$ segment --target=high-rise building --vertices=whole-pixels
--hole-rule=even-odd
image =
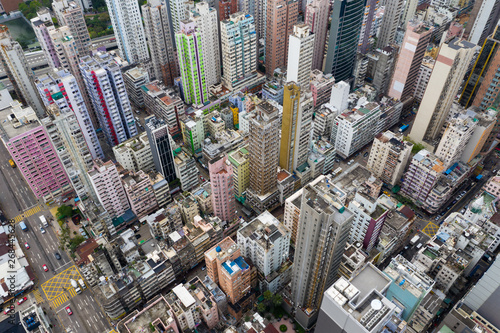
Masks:
[[[195,23],[196,27],[196,31],[200,33],[201,37],[201,42],[203,54],[203,62],[205,70],[205,79],[207,87],[220,83],[221,75],[220,53],[219,46],[219,22],[217,18],[217,11],[213,8],[209,6],[208,2],[203,1],[196,4],[189,12],[189,20]]]
[[[323,70],[323,63],[325,55],[325,51],[329,14],[330,2],[327,0],[314,0],[306,5],[305,23],[310,27],[311,31],[314,35],[314,44],[312,65],[312,69]]]
[[[29,67],[22,48],[18,42],[13,40],[6,25],[0,25],[0,60],[3,68],[7,76],[12,84],[17,96],[20,100],[23,103],[31,106],[39,118],[43,117],[45,113],[45,110],[33,83],[34,81],[33,73],[30,67]]]
[[[41,98],[47,108],[51,105],[55,104],[62,114],[72,112],[76,117],[82,135],[92,159],[104,158],[103,152],[93,125],[81,91],[78,85],[75,77],[65,70],[55,71],[41,76],[34,82],[37,88]],[[91,164],[86,167],[91,167]]]
[[[145,32],[149,47],[154,76],[155,80],[161,80],[166,86],[173,86],[174,80],[179,74],[175,51],[174,33],[171,31],[172,27],[171,18],[169,14],[169,7],[168,0],[148,0],[148,2],[142,6],[142,15],[144,20]]]
[[[223,221],[231,222],[236,218],[235,211],[235,203],[233,179],[233,169],[231,164],[228,160],[227,155],[223,155],[213,159],[208,162],[208,166],[210,177],[212,205],[214,215],[218,217]]]
[[[307,158],[308,154],[313,110],[312,96],[306,89],[302,90],[295,82],[290,82],[285,85],[284,90],[283,111],[279,160],[279,166],[283,169],[292,172],[297,168],[307,162]]]
[[[184,0],[169,0],[169,16],[171,24],[172,30],[172,37],[175,41],[175,34],[181,30],[181,21],[185,20],[188,16],[188,9],[189,3]]]
[[[233,167],[233,174],[234,192],[236,200],[237,200],[243,203],[245,201],[246,191],[249,185],[249,151],[244,147],[233,151],[228,154],[228,159]]]
[[[168,127],[165,121],[154,116],[145,118],[145,128],[147,133],[155,167],[157,171],[163,175],[163,176],[169,183],[176,179],[176,176],[171,138],[169,134]]]
[[[297,0],[267,0],[267,15],[265,45],[265,58],[266,76],[272,76],[277,68],[282,68],[286,66],[288,57],[288,49],[289,37],[293,31],[293,26],[297,23],[298,15],[298,6],[299,4]]]
[[[362,24],[360,32],[359,40],[358,45],[358,52],[362,54],[366,54],[371,48],[377,31],[375,28],[375,17],[378,7],[378,0],[367,0],[365,6]]]
[[[396,33],[399,26],[399,22],[404,3],[404,0],[395,0],[391,1],[386,1],[385,6],[384,14],[378,37],[377,46],[381,49],[393,43],[395,39]]]
[[[387,46],[382,49],[377,49],[367,54],[368,61],[367,76],[372,79],[372,84],[379,94],[386,94],[388,88],[390,83],[396,56],[397,58],[397,50],[390,46]]]
[[[196,28],[196,24],[192,21],[182,21],[180,31],[175,34],[177,48],[185,103],[197,106],[201,106],[208,102],[208,87],[206,79],[205,64],[205,56],[202,44],[202,37],[200,32]]]
[[[414,18],[418,6],[420,2],[420,0],[409,0],[405,2],[405,7],[401,10],[403,11],[401,17],[400,27],[407,27],[408,22]]]
[[[265,211],[248,223],[240,228],[237,233],[237,238],[238,244],[243,256],[249,259],[256,266],[258,271],[265,277],[266,290],[269,290],[274,293],[284,285],[289,278],[290,272],[290,263],[287,262],[289,255],[290,231],[276,218],[270,212]],[[281,273],[287,270],[288,265],[288,278]]]
[[[61,199],[72,190],[71,184],[62,164],[55,149],[50,140],[50,136],[40,122],[32,107],[23,108],[18,101],[12,101],[10,106],[0,111],[0,137],[15,163],[32,191],[37,199],[42,199],[47,203],[57,199]]]
[[[60,66],[59,60],[54,46],[50,37],[49,32],[55,29],[50,12],[47,8],[43,7],[37,11],[37,16],[30,20],[31,24],[41,48],[51,68],[56,68]]]
[[[468,23],[465,29],[465,35],[468,35],[468,40],[472,43],[478,45],[482,45],[485,40],[493,31],[497,25],[500,18],[500,3],[495,0],[479,0],[475,2],[470,14],[471,15]]]
[[[219,20],[221,21],[229,19],[231,14],[233,14],[237,12],[238,11],[237,0],[217,0],[218,4],[218,12]],[[248,14],[250,13],[248,12],[244,12]]]
[[[158,205],[151,181],[148,175],[143,170],[139,170],[138,172],[131,171],[121,177],[121,181],[132,210],[139,219],[147,215],[152,213],[158,209]]]
[[[246,78],[256,73],[257,65],[257,39],[254,18],[250,15],[240,12],[230,15],[228,20],[221,21],[220,25],[221,43],[222,55],[223,75],[222,79],[225,86],[231,89],[236,85],[244,82]]]
[[[141,66],[136,66],[126,70],[124,68],[123,77],[124,81],[126,90],[129,97],[132,105],[139,109],[144,108],[144,97],[142,91],[142,86],[148,84],[150,80],[149,74],[147,69]]]
[[[104,163],[99,159],[94,160],[94,166],[88,173],[95,192],[102,206],[109,214],[111,218],[119,217],[129,210],[130,206],[118,172],[115,164],[111,160]],[[114,232],[108,230],[111,234]]]
[[[325,73],[330,73],[334,76],[336,81],[342,81],[351,79],[354,69],[358,44],[359,36],[361,29],[365,8],[365,0],[340,0],[333,3],[332,15],[326,60],[324,70]]]
[[[141,13],[139,7],[139,2],[134,1],[106,0],[106,3],[121,57],[126,60],[129,64],[134,64],[143,62],[149,59],[148,49],[142,21]]]
[[[313,69],[310,74],[310,88],[313,98],[313,103],[315,108],[319,108],[324,104],[329,102],[331,94],[332,87],[335,82],[335,78],[330,74],[324,74],[321,70],[317,69]]]
[[[113,147],[134,136],[138,133],[123,79],[119,66],[109,53],[97,53],[94,57],[87,56],[82,58],[80,64],[80,68],[87,90],[89,93],[101,127],[109,144]]]
[[[433,145],[433,141],[437,139],[440,134],[452,103],[456,96],[464,76],[474,55],[475,45],[465,41],[460,41],[458,38],[442,44],[432,73],[421,103],[411,131],[409,135],[415,142],[420,143],[426,141]]]
[[[153,171],[154,165],[152,153],[146,131],[123,142],[119,145],[112,148],[115,157],[115,161],[121,165],[126,170],[137,172],[140,170],[147,172]]]
[[[250,172],[250,184],[247,190],[247,199],[251,207],[256,211],[261,212],[275,203],[277,192],[277,172],[279,157],[279,150],[280,138],[279,133],[280,119],[278,109],[265,100],[256,106],[256,111],[249,121],[249,144],[250,160],[249,164]]]
[[[413,20],[408,23],[402,45],[396,63],[393,76],[387,93],[390,97],[398,99],[404,102],[413,97],[421,64],[432,35],[433,28],[417,20]]]
[[[385,183],[394,186],[400,179],[409,161],[413,144],[407,141],[404,141],[402,135],[397,135],[387,130],[386,132],[378,134],[375,138],[368,158],[367,167],[375,176],[379,178]]]
[[[304,90],[309,88],[310,82],[310,75],[312,67],[312,62],[314,46],[314,41],[315,35],[310,33],[310,29],[308,25],[304,24],[299,24],[293,26],[293,32],[289,37],[289,43],[287,73],[287,82],[295,82]]]
[[[434,67],[435,61],[431,56],[425,56],[420,67],[420,68],[416,85],[414,95],[415,101],[420,103],[422,99],[428,84],[432,71]]]
[[[314,185],[307,184],[303,189],[300,212],[300,220],[298,226],[295,255],[291,283],[291,300],[296,311],[296,318],[302,326],[309,328],[316,320],[323,296],[324,291],[337,279],[338,270],[349,234],[354,214],[337,201],[333,188],[325,178]]]
[[[52,7],[60,27],[64,26],[68,26],[72,33],[72,36],[75,41],[78,57],[82,57],[90,53],[91,39],[85,21],[82,8],[74,1],[62,0],[54,0],[52,3]]]

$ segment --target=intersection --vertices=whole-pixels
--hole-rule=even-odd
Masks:
[[[48,301],[53,301],[57,304],[61,305],[63,303],[68,300],[68,294],[70,298],[76,296],[76,293],[70,281],[72,279],[76,281],[82,278],[75,265],[73,265],[67,269],[48,280],[44,282],[41,286],[43,290]],[[57,301],[58,298],[66,299],[64,302]]]

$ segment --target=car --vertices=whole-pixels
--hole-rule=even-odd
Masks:
[[[367,152],[366,151],[363,155],[363,157],[367,157],[369,153]]]
[[[43,235],[45,232],[46,232],[44,228],[41,226],[40,225],[40,230]]]
[[[133,229],[136,231],[134,232],[138,232],[140,229],[140,227],[136,225],[134,227],[133,225]]]
[[[24,244],[26,249],[30,249],[30,247],[28,243],[26,241],[25,244]]]
[[[136,114],[140,114],[140,110],[135,110]]]
[[[464,214],[466,210],[465,208],[461,210],[460,213],[460,214]]]
[[[422,219],[424,217],[419,213],[415,214],[418,215],[416,216]]]
[[[496,174],[498,170],[496,169],[494,169],[493,172],[493,174]]]
[[[44,264],[42,267],[45,272],[48,272],[49,268],[48,270],[48,267]]]
[[[346,164],[350,165],[355,161],[353,160],[351,160]]]
[[[141,238],[141,234],[136,234],[135,237],[136,239],[140,239]]]
[[[13,309],[14,308],[8,307],[4,310],[3,314],[4,313],[6,315],[8,315]]]
[[[454,200],[452,203],[452,205],[456,204],[457,200]]]
[[[57,252],[55,252],[54,255],[57,260],[61,260],[61,255]]]
[[[19,299],[17,303],[19,305],[20,305],[26,301],[27,301],[27,297],[22,297],[24,298]]]
[[[201,181],[205,181],[204,177],[200,176]]]
[[[408,248],[408,246],[406,246],[405,245],[404,250],[407,250]]]
[[[203,272],[206,268],[206,266],[203,266],[201,269]]]
[[[68,315],[72,315],[73,313],[70,307],[68,305],[65,309],[68,314]]]

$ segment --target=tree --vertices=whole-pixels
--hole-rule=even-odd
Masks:
[[[260,302],[257,306],[257,310],[259,313],[263,313],[266,309],[266,308],[265,304],[261,302],[261,304]]]
[[[270,291],[268,290],[263,293],[264,299],[268,303],[272,301],[273,297],[273,293]]]
[[[63,205],[62,204],[57,210],[56,216],[58,220],[60,220],[64,219],[73,215],[73,209],[71,206]]]
[[[273,304],[274,307],[278,307],[282,305],[283,300],[281,295],[274,295],[272,300]]]
[[[246,315],[244,319],[245,322],[249,322],[251,320],[250,316]]]
[[[281,332],[286,332],[287,330],[287,326],[283,324],[279,326],[279,328]]]
[[[74,251],[81,243],[85,241],[85,239],[83,236],[79,235],[78,235],[73,238],[69,240],[70,246],[69,246],[71,251]]]

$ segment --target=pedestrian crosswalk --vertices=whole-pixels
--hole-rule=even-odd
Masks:
[[[43,302],[45,301],[41,294],[41,292],[37,289],[36,288],[33,292],[33,294],[35,298],[35,299],[38,304]]]
[[[25,218],[29,217],[41,211],[42,209],[43,208],[39,205],[37,205],[25,211],[14,218],[15,223],[19,223],[20,222]]]
[[[51,306],[54,310],[55,309],[67,302],[69,300],[68,296],[64,293],[62,294],[53,300],[51,302]]]

